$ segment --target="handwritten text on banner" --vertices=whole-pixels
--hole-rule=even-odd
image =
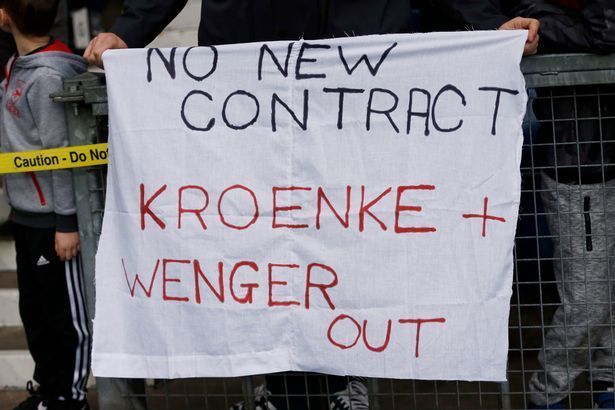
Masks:
[[[97,256],[95,329],[93,366],[96,376],[169,378],[204,376],[233,376],[295,370],[394,378],[505,380],[507,348],[507,324],[512,275],[512,250],[520,191],[521,124],[526,102],[524,83],[519,67],[525,32],[481,32],[375,36],[314,41],[258,43],[215,47],[110,51],[104,60],[108,84],[111,158],[103,231]]]

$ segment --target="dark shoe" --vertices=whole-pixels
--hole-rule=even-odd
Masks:
[[[613,382],[611,381],[602,381],[598,380],[592,382],[592,388],[595,393],[593,393],[593,401],[596,408],[607,409],[615,409],[615,396]]]
[[[615,394],[612,392],[604,392],[600,393],[593,393],[593,400],[595,404],[598,408],[605,409],[615,409]]]
[[[39,390],[34,389],[32,381],[28,381],[25,389],[29,392],[30,396],[13,409],[16,410],[39,410],[39,405],[43,400],[41,396],[38,391]],[[46,409],[43,406],[42,409]]]

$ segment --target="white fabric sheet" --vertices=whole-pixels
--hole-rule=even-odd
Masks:
[[[508,346],[507,327],[512,277],[512,253],[520,192],[521,125],[526,103],[525,87],[519,64],[526,34],[522,30],[375,36],[310,41],[258,43],[216,47],[109,51],[104,56],[109,101],[110,161],[103,230],[97,255],[93,369],[96,376],[168,378],[207,376],[235,376],[293,370],[394,378],[504,381]]]

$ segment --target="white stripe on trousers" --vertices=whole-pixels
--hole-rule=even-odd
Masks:
[[[73,399],[78,400],[85,400],[85,387],[86,377],[88,373],[89,349],[89,332],[87,326],[85,311],[85,302],[82,289],[79,278],[80,274],[79,265],[77,262],[78,256],[65,263],[65,272],[72,317],[73,325],[78,337],[78,341],[75,354],[75,366],[73,376],[72,391]]]
[[[82,314],[85,334],[84,351],[85,349],[84,360],[84,365],[82,368],[82,373],[80,386],[82,391],[85,392],[89,371],[91,342],[88,324],[89,317],[87,313],[87,301],[85,295],[84,281],[82,260],[80,254],[78,254],[76,263],[77,271],[78,287],[81,297],[81,303],[83,315]]]

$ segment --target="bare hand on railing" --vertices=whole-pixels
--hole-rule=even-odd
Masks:
[[[77,255],[80,250],[80,241],[78,232],[56,232],[55,237],[55,250],[57,255],[61,261],[65,261],[70,260]]]
[[[119,37],[113,33],[100,33],[90,41],[90,42],[84,53],[84,57],[88,62],[90,64],[103,68],[102,54],[109,49],[119,49],[128,48],[127,44]]]
[[[539,37],[538,32],[540,24],[539,20],[531,18],[516,17],[499,26],[499,30],[528,30],[528,36],[524,48],[524,55],[532,55],[536,53],[538,48]]]

